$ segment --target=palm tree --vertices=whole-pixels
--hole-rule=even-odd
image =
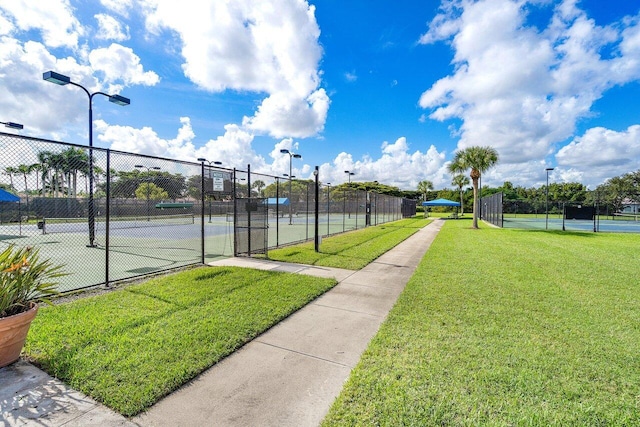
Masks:
[[[455,173],[463,173],[471,168],[470,176],[473,186],[474,203],[473,208],[473,228],[478,228],[478,181],[483,172],[487,171],[498,162],[498,153],[493,147],[487,146],[474,146],[461,150],[457,151],[452,162],[448,167],[450,172]]]
[[[46,196],[46,190],[47,180],[49,179],[50,171],[50,163],[51,165],[50,159],[53,153],[49,151],[43,151],[38,153],[38,158],[40,166],[40,170],[42,178],[42,192],[41,196],[44,197]]]
[[[102,177],[106,177],[107,176],[105,170],[100,167],[96,165],[93,165],[94,179],[96,189],[100,184],[100,178]],[[85,174],[85,188],[87,188],[86,182],[86,178],[88,175],[88,169],[82,172],[86,173]],[[86,192],[88,195],[88,190]],[[112,172],[115,174],[115,171]]]
[[[27,181],[27,176],[32,172],[32,168],[31,165],[21,164],[16,168],[17,173],[19,173],[23,175],[24,179],[24,190],[26,198],[26,203],[27,211],[28,213],[29,205],[29,197]]]
[[[4,173],[9,176],[10,180],[10,186],[12,190],[14,189],[13,176],[14,174],[19,173],[18,169],[16,167],[8,166],[4,168]]]
[[[459,189],[460,197],[461,211],[461,215],[464,215],[463,196],[463,190],[462,192],[463,187],[469,185],[470,181],[469,182],[469,178],[464,175],[460,174],[453,176],[452,183],[452,185],[457,186]]]
[[[77,178],[78,172],[88,172],[89,160],[87,153],[82,149],[69,148],[62,153],[64,160],[65,174],[67,177],[67,183],[69,184],[68,195],[73,197],[77,197]]]
[[[426,201],[428,191],[430,191],[434,189],[433,183],[428,180],[424,180],[419,182],[417,187],[418,191],[422,194],[423,198],[423,201]]]
[[[42,165],[39,163],[35,163],[30,165],[29,166],[29,172],[35,172],[36,179],[35,190],[35,195],[37,195],[38,191],[40,191],[39,185],[40,173],[42,170]]]
[[[58,198],[61,191],[64,195],[64,175],[65,165],[64,156],[60,153],[51,153],[48,158],[49,167],[53,169],[53,173],[51,183],[53,193],[53,197]]]

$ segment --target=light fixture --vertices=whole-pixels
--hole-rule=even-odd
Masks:
[[[49,71],[44,73],[43,74],[43,80],[60,85],[66,85],[71,83],[71,81],[69,77],[65,75],[60,74],[53,71]]]
[[[4,124],[6,128],[7,127],[13,129],[23,129],[23,125],[18,123],[10,122],[0,122],[0,124]]]
[[[281,149],[280,152],[284,154],[288,154],[290,158],[289,173],[288,175],[289,179],[289,223],[291,226],[292,222],[292,178],[295,178],[292,175],[292,158],[299,158],[303,157],[300,154],[294,153],[287,149]],[[285,173],[284,176],[288,176]]]

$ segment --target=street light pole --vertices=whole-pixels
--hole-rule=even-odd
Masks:
[[[292,225],[292,158],[299,158],[303,157],[300,154],[294,153],[287,149],[281,149],[280,152],[284,154],[288,154],[290,158],[289,173],[288,175],[289,177],[289,224]]]
[[[147,221],[150,221],[150,188],[151,180],[150,171],[151,169],[156,170],[160,170],[161,168],[156,166],[152,167],[148,167],[143,165],[136,165],[133,167],[141,169],[147,169],[147,189],[146,193],[147,199]]]
[[[331,235],[330,234],[330,191],[331,183],[327,183],[327,236]]]
[[[343,171],[348,175],[348,187],[350,191],[351,176],[355,175],[355,173],[347,170]],[[348,217],[350,220],[350,210],[349,208]],[[350,203],[349,206],[350,208]]]
[[[203,163],[203,167],[202,169],[204,172],[204,162],[208,163],[210,169],[213,165],[222,165],[222,162],[218,161],[208,161],[207,159],[203,158],[198,158],[197,160]],[[209,199],[209,215],[208,222],[211,223],[212,221],[212,204],[211,200],[212,196],[210,194]],[[204,190],[204,185],[202,189],[204,195],[205,188]],[[203,183],[204,181],[204,176],[203,178]]]
[[[320,241],[319,230],[319,167],[315,166],[313,173],[315,180],[315,202],[314,209],[315,213],[314,230],[314,246],[315,252],[319,252]]]
[[[549,179],[549,172],[554,170],[554,168],[546,168],[546,202],[545,213],[546,211],[545,220],[545,229],[548,229],[548,199]]]
[[[109,101],[118,105],[123,106],[130,105],[130,99],[117,94],[111,95],[101,92],[97,92],[91,93],[83,86],[77,83],[71,81],[69,77],[52,71],[48,71],[43,74],[43,80],[60,85],[65,85],[70,84],[80,88],[87,94],[89,103],[89,188],[88,211],[89,239],[89,245],[86,247],[95,247],[95,222],[94,199],[94,192],[93,185],[94,181],[93,164],[93,137],[92,114],[92,100],[95,95],[102,95],[108,97]]]

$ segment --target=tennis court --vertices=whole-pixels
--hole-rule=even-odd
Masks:
[[[73,222],[51,221],[42,229],[35,224],[17,225],[0,224],[0,244],[5,245],[31,246],[39,249],[41,258],[50,258],[57,264],[64,264],[66,272],[71,274],[60,279],[59,289],[65,291],[107,282],[107,264],[108,266],[108,281],[111,282],[160,271],[200,263],[202,256],[201,226],[199,218],[192,218],[190,224],[166,224],[157,223],[153,226],[133,221],[123,222],[117,228],[109,227],[109,251],[107,259],[105,227],[96,221],[95,247],[88,247],[88,226],[86,220]],[[219,257],[233,256],[233,224],[227,222],[223,219],[209,223],[205,220],[204,228],[205,232],[204,249],[205,262],[212,261]]]
[[[415,203],[402,198],[344,186],[333,186],[309,179],[284,180],[280,177],[252,172],[248,164],[246,170],[220,167],[210,163],[170,159],[15,135],[0,132],[0,145],[3,149],[3,167],[38,166],[21,178],[2,182],[11,187],[12,198],[0,202],[0,248],[10,245],[34,247],[40,251],[40,256],[65,267],[69,275],[60,279],[59,291],[68,291],[105,284],[170,269],[205,263],[221,257],[263,254],[270,248],[314,239],[317,227],[320,235],[325,236],[396,220],[415,214]]]
[[[575,231],[633,233],[640,233],[640,221],[632,218],[627,218],[607,216],[598,217],[594,220],[571,220],[567,219],[563,220],[561,216],[557,215],[550,215],[547,221],[544,215],[531,216],[525,215],[509,215],[505,214],[503,218],[503,228],[510,228],[531,229],[544,230],[560,230],[571,231]]]
[[[111,282],[200,263],[202,258],[201,217],[191,214],[144,217],[117,217],[109,221],[109,252],[107,257],[106,222],[102,216],[95,219],[95,247],[88,247],[89,239],[87,218],[43,218],[40,225],[32,221],[26,224],[0,224],[0,245],[32,246],[38,248],[42,258],[50,258],[57,264],[64,264],[69,275],[60,279],[59,289],[65,291]],[[210,262],[220,257],[234,256],[234,232],[233,215],[204,216],[204,262]],[[312,239],[315,233],[314,216],[306,214],[292,215],[290,225],[288,215],[284,217],[268,216],[268,247],[275,247]],[[366,219],[364,214],[325,214],[319,217],[319,233],[324,236],[364,227]]]

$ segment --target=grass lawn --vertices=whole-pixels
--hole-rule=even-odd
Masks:
[[[372,341],[325,420],[323,426],[368,425],[597,426],[623,426],[640,425],[640,283],[638,283],[640,235],[553,232],[483,228],[479,230],[469,229],[469,221],[448,221],[441,231],[377,335]]]
[[[414,217],[337,235],[322,239],[319,252],[315,252],[314,243],[310,242],[269,251],[267,256],[273,260],[311,265],[341,268],[355,270],[362,268],[428,224],[430,220],[419,217]]]
[[[29,358],[52,375],[126,416],[135,415],[217,362],[335,285],[335,280],[281,273],[226,267],[204,267],[152,279],[144,283],[102,295],[53,306],[42,306],[31,327],[25,349]]]

